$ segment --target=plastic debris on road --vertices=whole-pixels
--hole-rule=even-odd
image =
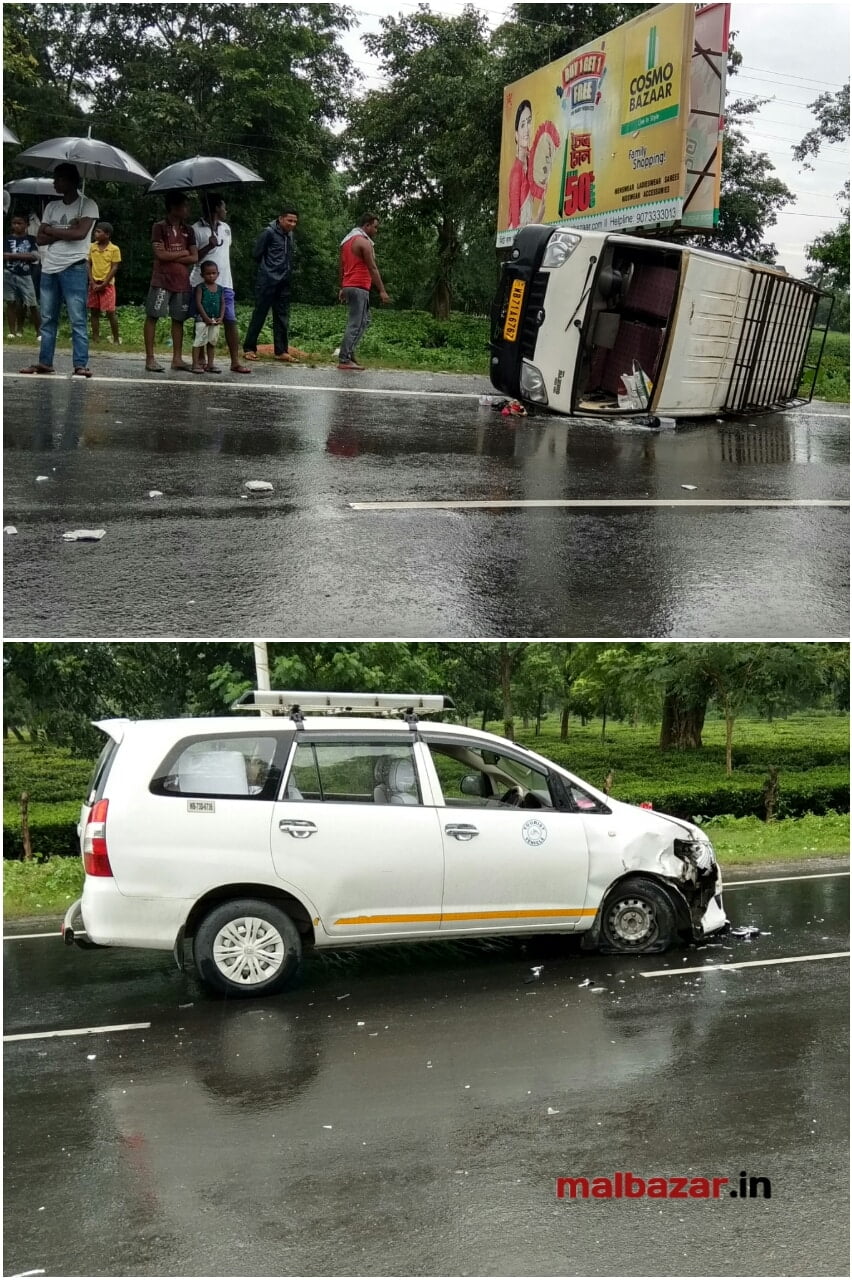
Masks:
[[[271,482],[259,480],[249,480],[244,483],[244,489],[251,495],[262,496],[273,492],[274,488]]]
[[[580,987],[587,987],[591,986],[592,979],[587,979],[577,985]]]
[[[761,931],[757,925],[745,925],[732,929],[729,936],[750,939],[760,936]]]
[[[556,1115],[560,1114],[560,1111],[551,1107],[547,1107],[547,1115]]]
[[[7,535],[14,535],[18,533],[17,528],[13,525],[8,525],[10,526],[5,526],[3,532]]]
[[[532,976],[524,981],[528,983],[537,981],[540,977],[544,969],[544,965],[538,965],[536,966],[532,966],[530,971]]]
[[[504,416],[527,416],[527,410],[519,401],[505,396],[485,394],[480,396],[478,402],[480,406],[490,408]]]
[[[91,1054],[87,1055],[87,1061],[92,1061],[96,1060],[96,1055],[95,1054]]]
[[[150,499],[160,498],[164,496],[163,492],[158,490],[150,490],[147,495]]]
[[[66,531],[62,536],[63,540],[71,542],[84,541],[98,541],[105,536],[106,529],[78,529],[76,530]]]
[[[682,484],[681,487],[682,489],[690,491],[695,491],[697,488],[697,486],[688,484]]]
[[[45,475],[37,475],[35,479],[36,483],[41,483],[49,481],[49,476]]]

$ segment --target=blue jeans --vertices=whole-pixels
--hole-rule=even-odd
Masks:
[[[56,273],[42,272],[40,286],[41,338],[38,360],[40,364],[52,366],[54,356],[61,304],[64,299],[72,332],[72,356],[74,369],[87,367],[89,351],[86,304],[88,291],[88,279],[86,263],[82,261]]]

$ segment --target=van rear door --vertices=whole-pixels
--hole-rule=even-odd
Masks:
[[[127,719],[115,719],[91,723],[107,735],[107,740],[93,769],[86,796],[81,808],[80,820],[77,829],[77,834],[81,844],[82,857],[82,837],[93,805],[100,798],[117,750],[131,721]]]

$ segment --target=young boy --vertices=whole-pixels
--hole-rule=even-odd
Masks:
[[[192,373],[217,373],[221,370],[215,364],[215,353],[219,335],[219,328],[224,318],[226,301],[224,289],[218,283],[219,270],[215,262],[208,259],[201,264],[201,281],[195,288],[195,304],[198,315],[195,326],[192,367]],[[207,360],[206,367],[203,360],[205,344]]]
[[[8,337],[23,337],[24,322],[27,309],[37,337],[40,329],[40,319],[33,279],[33,270],[39,259],[36,242],[27,232],[27,221],[23,215],[13,215],[10,226],[11,234],[6,239],[4,247],[4,299],[7,313]]]
[[[95,225],[93,242],[90,246],[87,265],[89,282],[87,303],[90,313],[93,342],[100,342],[100,314],[105,313],[108,319],[111,332],[111,342],[121,345],[116,313],[116,290],[113,282],[121,260],[121,251],[111,240],[113,228],[109,222],[99,221]]]

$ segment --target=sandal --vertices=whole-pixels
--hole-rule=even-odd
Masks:
[[[205,368],[205,372],[209,374],[218,374],[222,372],[221,368],[217,366],[213,365],[206,365]]]
[[[36,364],[20,369],[19,373],[26,374],[54,374],[55,370],[53,366],[48,366],[36,363]]]
[[[197,367],[193,366],[190,371],[194,374],[204,374],[205,370],[203,366],[199,366]]]
[[[146,363],[145,367],[146,371],[150,372],[161,373],[164,371],[163,366],[155,362],[153,363]]]
[[[253,351],[244,351],[244,359],[254,362],[258,360],[257,352]]]
[[[244,365],[238,363],[230,365],[230,371],[241,374],[251,374],[251,370]]]
[[[87,367],[75,367],[72,376],[79,376],[87,378],[91,378],[93,376],[91,370]]]

